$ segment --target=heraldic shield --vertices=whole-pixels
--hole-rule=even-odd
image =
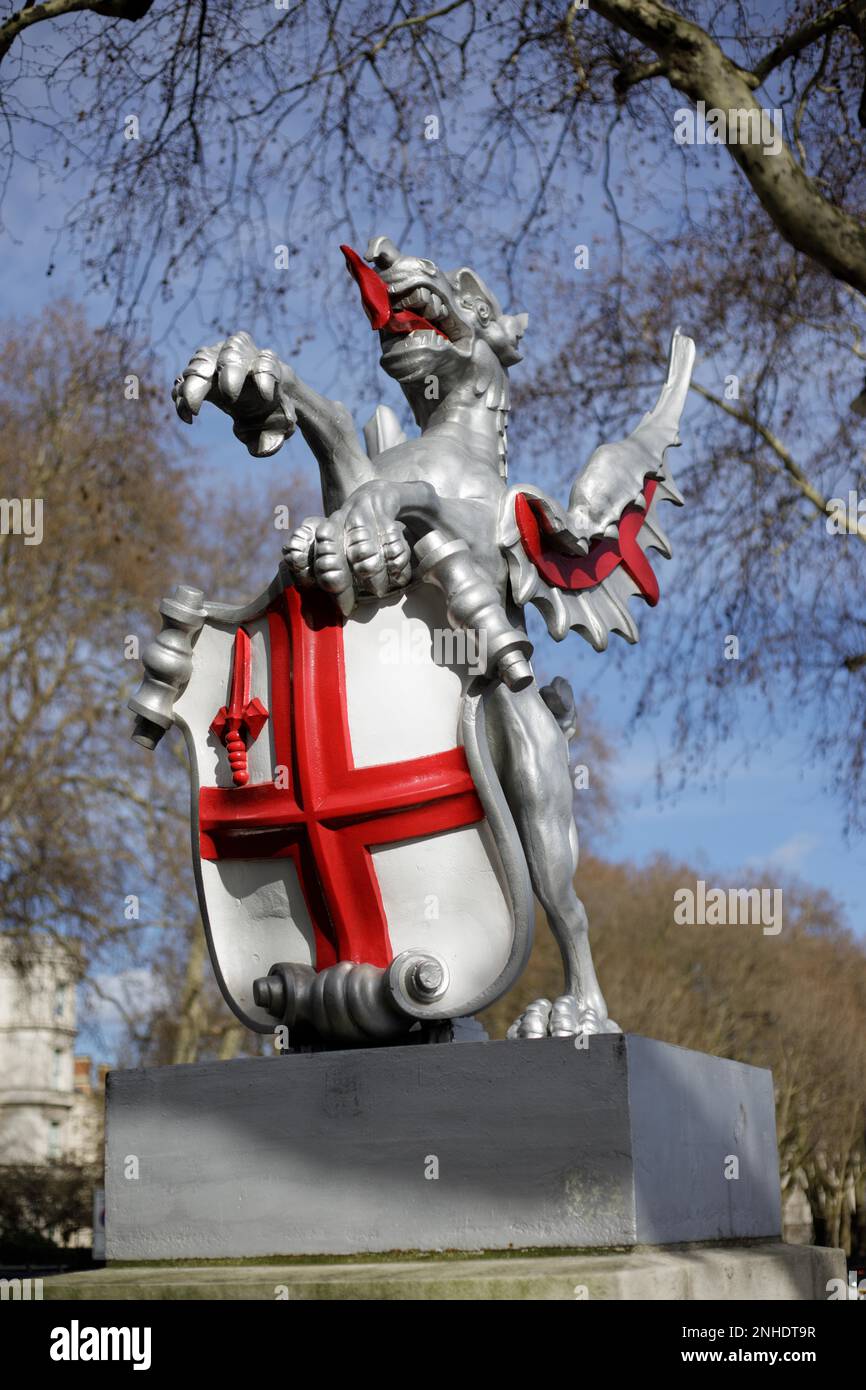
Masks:
[[[242,609],[203,602],[200,591],[181,588],[161,605],[172,648],[187,643],[189,675],[172,702],[171,716],[186,738],[191,770],[193,854],[200,905],[214,969],[225,1000],[245,1026],[264,1033],[285,1022],[293,1045],[363,1045],[436,1034],[425,1026],[477,1013],[505,992],[523,971],[531,945],[534,911],[526,859],[492,763],[485,732],[486,681],[478,679],[464,633],[452,631],[441,592],[420,582],[390,597],[361,601],[348,618],[321,589],[298,590],[283,569],[265,595]],[[152,722],[155,710],[145,682],[134,706]]]

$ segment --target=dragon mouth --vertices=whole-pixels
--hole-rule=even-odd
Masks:
[[[419,279],[405,279],[390,285],[349,246],[341,245],[348,269],[358,285],[364,310],[374,331],[379,331],[384,345],[394,338],[415,334],[425,334],[424,345],[434,346],[456,342],[467,335],[467,330],[433,287]]]

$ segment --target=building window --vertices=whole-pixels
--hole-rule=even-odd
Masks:
[[[65,1016],[67,1001],[68,987],[67,983],[62,983],[57,985],[55,993],[54,1010],[54,1018],[59,1019]]]
[[[49,1122],[49,1130],[47,1156],[49,1160],[60,1158],[61,1148],[61,1123],[57,1120],[53,1120]]]
[[[61,1087],[63,1055],[62,1049],[55,1049],[53,1053],[52,1070],[52,1087],[57,1088]]]

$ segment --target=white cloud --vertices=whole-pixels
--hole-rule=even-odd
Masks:
[[[794,870],[801,868],[804,862],[821,843],[820,837],[808,832],[798,832],[766,854],[750,856],[748,863]]]

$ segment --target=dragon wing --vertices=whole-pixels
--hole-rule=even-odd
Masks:
[[[538,489],[524,486],[510,488],[503,498],[498,541],[507,558],[512,594],[518,606],[531,602],[540,610],[554,639],[561,640],[574,628],[598,651],[606,648],[610,632],[617,632],[631,643],[638,641],[638,632],[628,600],[638,595],[653,607],[658,601],[659,587],[645,551],[651,547],[670,559],[670,544],[656,522],[659,502],[684,503],[672,480],[666,460],[667,449],[680,443],[678,428],[695,358],[695,343],[676,329],[672,337],[666,381],[655,406],[626,439],[597,448],[572,488],[567,511]]]
[[[398,417],[391,407],[381,403],[363,429],[368,457],[372,460],[387,450],[406,441],[407,437],[400,424]]]

